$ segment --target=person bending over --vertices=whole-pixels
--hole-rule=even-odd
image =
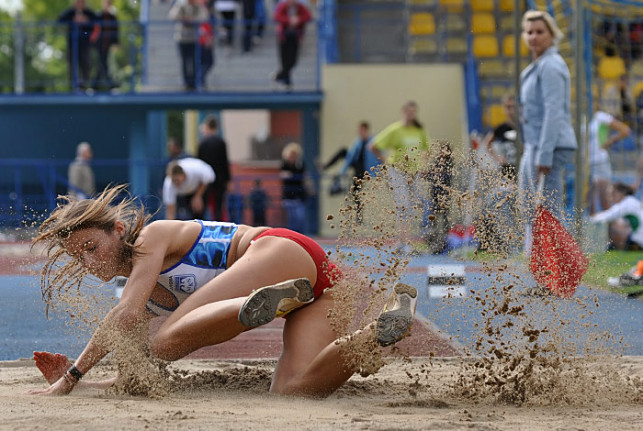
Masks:
[[[606,210],[597,213],[590,217],[590,221],[594,223],[609,222],[609,235],[611,243],[611,247],[621,250],[639,250],[643,248],[643,207],[640,201],[633,196],[634,192],[633,188],[623,183],[617,183],[613,185],[612,194],[613,205]]]
[[[215,180],[216,176],[212,167],[202,160],[194,158],[184,158],[170,162],[166,169],[166,175],[163,186],[163,202],[165,206],[165,218],[170,220],[175,219],[188,219],[195,218],[202,219],[204,215],[204,195],[209,185]]]

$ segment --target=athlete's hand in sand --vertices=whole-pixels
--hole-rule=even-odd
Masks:
[[[73,365],[65,355],[57,353],[53,354],[49,352],[41,352],[35,351],[33,357],[36,366],[43,375],[49,384],[53,384],[63,376],[66,371]]]
[[[45,390],[33,390],[29,392],[30,394],[43,395],[64,395],[70,392],[75,387],[62,378],[66,371],[71,367],[72,363],[67,356],[59,353],[41,352],[34,352],[33,358],[37,367],[51,386]],[[99,389],[105,389],[111,386],[115,383],[117,378],[113,377],[98,381],[88,382],[77,382],[77,386],[89,387]]]
[[[28,391],[29,394],[34,395],[57,396],[61,395],[65,395],[69,393],[74,389],[74,385],[64,378],[60,378],[46,389],[35,389]]]

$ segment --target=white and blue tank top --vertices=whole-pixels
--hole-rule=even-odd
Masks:
[[[233,237],[239,226],[233,223],[195,220],[201,224],[201,233],[189,251],[180,261],[160,274],[156,285],[165,289],[175,298],[174,304],[168,307],[156,303],[150,299],[145,307],[155,315],[169,315],[190,295],[206,283],[225,271],[228,263],[228,254]]]

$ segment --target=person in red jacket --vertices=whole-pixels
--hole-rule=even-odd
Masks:
[[[302,4],[295,0],[284,0],[278,4],[275,10],[274,18],[277,23],[277,35],[278,39],[281,68],[274,76],[274,82],[284,85],[287,90],[292,90],[292,85],[291,72],[296,64],[298,58],[300,45],[304,32],[306,23],[312,19],[310,11]]]

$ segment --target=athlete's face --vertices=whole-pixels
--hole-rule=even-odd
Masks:
[[[91,274],[97,277],[103,281],[108,281],[118,275],[125,275],[122,270],[126,267],[123,238],[125,231],[124,225],[120,222],[117,222],[114,229],[107,231],[97,228],[88,228],[75,231],[66,239],[63,242],[63,246],[69,255],[73,258],[77,259],[82,266]]]
[[[526,44],[534,56],[536,58],[540,57],[549,47],[553,45],[554,37],[544,20],[540,19],[525,22],[523,34],[523,38]]]

